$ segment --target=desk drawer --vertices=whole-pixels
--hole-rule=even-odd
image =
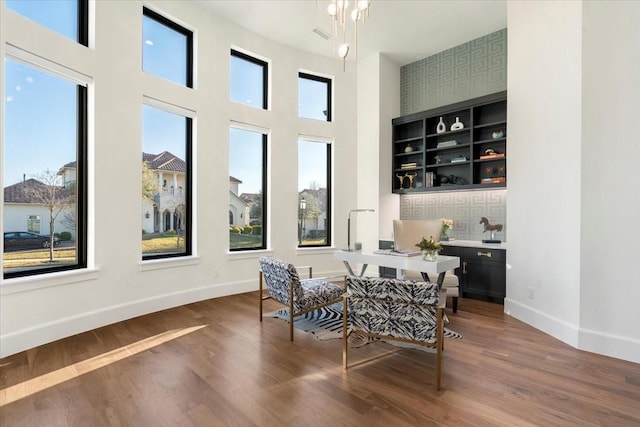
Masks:
[[[462,257],[470,262],[487,262],[506,263],[506,251],[502,249],[469,248],[462,248]]]

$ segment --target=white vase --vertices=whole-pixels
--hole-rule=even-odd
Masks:
[[[444,122],[442,117],[440,117],[439,122],[437,125],[436,129],[436,133],[444,133],[446,130],[446,126]]]
[[[438,251],[436,250],[423,250],[422,252],[423,258],[424,260],[429,261],[436,261],[438,256]]]
[[[452,124],[450,130],[452,131],[456,130],[463,129],[464,125],[461,121],[460,123],[459,117],[456,117],[456,121]]]

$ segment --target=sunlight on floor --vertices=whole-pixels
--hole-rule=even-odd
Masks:
[[[62,383],[66,381],[124,359],[169,341],[199,330],[207,326],[206,324],[189,328],[170,330],[109,352],[77,363],[4,389],[0,390],[0,407],[4,406],[26,397]]]

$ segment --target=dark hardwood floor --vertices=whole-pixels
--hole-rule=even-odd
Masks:
[[[464,340],[445,340],[442,391],[434,390],[435,355],[412,349],[400,349],[381,342],[350,350],[350,363],[377,356],[376,360],[342,370],[340,340],[319,341],[311,334],[296,330],[295,341],[290,343],[286,323],[270,317],[259,323],[256,292],[200,302],[114,324],[23,352],[0,360],[0,426],[420,426],[441,425],[464,426],[580,426],[585,425],[640,426],[640,365],[579,351],[504,314],[500,305],[461,298],[457,315],[449,312],[450,328],[464,335]],[[267,310],[279,307],[267,300]]]

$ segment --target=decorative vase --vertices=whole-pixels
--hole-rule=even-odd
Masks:
[[[413,147],[409,144],[404,148],[404,152],[407,153],[413,152]]]
[[[436,133],[441,134],[439,133],[444,133],[446,130],[446,126],[443,120],[443,117],[440,117],[439,121],[436,128]]]
[[[456,121],[452,124],[450,130],[452,131],[456,130],[463,129],[464,125],[463,123],[459,121],[459,117],[456,117]]]
[[[429,261],[435,261],[437,260],[438,252],[437,250],[422,250],[422,255],[424,260]]]
[[[499,131],[494,131],[492,134],[492,138],[495,139],[503,138],[504,134],[503,130],[497,130]]]
[[[449,240],[448,231],[449,229],[445,227],[444,226],[441,232],[440,241],[447,241]]]

